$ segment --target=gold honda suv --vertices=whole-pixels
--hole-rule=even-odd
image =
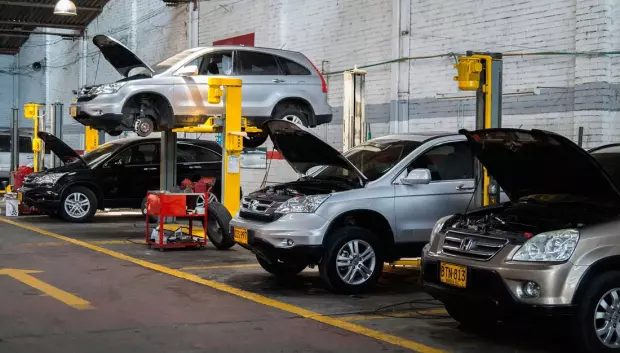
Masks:
[[[574,336],[582,347],[579,352],[620,352],[620,217],[620,193],[619,189],[620,145],[611,145],[587,151],[561,135],[545,131],[500,128],[474,131],[462,130],[478,159],[498,183],[511,201],[442,218],[436,224],[422,254],[422,283],[425,291],[444,303],[449,314],[463,325],[483,327],[497,322],[560,316],[562,322],[574,329]]]

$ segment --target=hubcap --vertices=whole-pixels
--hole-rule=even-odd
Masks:
[[[294,115],[287,115],[283,117],[282,120],[286,120],[294,123],[298,125],[302,125],[303,127],[303,123],[302,121],[298,116]]]
[[[148,123],[144,122],[143,121],[140,125],[140,130],[145,133],[149,131],[150,129],[150,127]]]
[[[604,345],[611,348],[620,348],[620,288],[614,288],[603,295],[599,301],[595,309],[594,324],[594,328],[597,336]]]
[[[89,212],[90,208],[90,202],[87,196],[83,194],[78,192],[74,192],[67,196],[64,203],[64,208],[66,213],[73,218],[80,218],[85,216]]]
[[[367,281],[374,272],[376,264],[376,255],[372,247],[366,242],[362,240],[351,240],[342,246],[338,253],[336,261],[337,273],[342,280],[348,284],[353,285],[358,285]]]

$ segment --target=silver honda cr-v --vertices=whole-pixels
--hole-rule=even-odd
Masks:
[[[332,122],[332,108],[327,102],[327,84],[322,74],[312,62],[301,53],[287,50],[238,46],[197,47],[183,51],[152,66],[148,65],[119,41],[104,35],[98,35],[93,38],[93,42],[105,57],[124,78],[113,83],[82,87],[70,108],[72,116],[82,124],[104,131],[113,136],[119,135],[123,131],[134,131],[141,136],[148,136],[151,132],[177,127],[192,126],[205,122],[208,116],[223,114],[223,104],[208,104],[208,78],[215,76],[233,77],[242,79],[242,114],[250,124],[259,127],[268,119],[283,119],[310,127]],[[244,141],[244,147],[256,147],[264,142],[268,136],[264,133],[251,133]]]
[[[376,138],[353,148],[343,155],[303,127],[284,121],[272,120],[263,124],[275,146],[294,169],[304,176],[295,181],[266,187],[244,197],[239,212],[231,222],[237,243],[255,252],[260,265],[268,272],[278,275],[295,275],[308,266],[318,265],[323,278],[331,289],[345,293],[361,292],[373,286],[381,274],[384,261],[420,256],[423,245],[427,243],[435,221],[446,215],[464,211],[471,199],[474,187],[473,174],[474,160],[464,136],[452,133],[393,135]]]
[[[620,149],[617,144],[587,152],[563,136],[539,130],[490,129],[475,131],[464,131],[473,152],[510,198],[508,202],[442,218],[436,224],[422,255],[422,281],[425,290],[444,303],[449,314],[462,324],[487,328],[498,320],[528,319],[555,316],[565,319],[560,324],[571,324],[576,338],[582,346],[578,352],[620,352],[620,218],[620,192],[617,186],[620,179]]]

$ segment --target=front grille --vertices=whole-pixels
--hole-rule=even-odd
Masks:
[[[90,96],[85,96],[77,97],[77,102],[86,102],[90,101],[96,97],[97,96],[94,95]]]
[[[445,254],[473,259],[475,260],[486,261],[490,259],[494,256],[508,243],[507,239],[492,237],[478,234],[474,234],[460,231],[449,230],[445,236],[442,251]]]
[[[249,219],[266,222],[271,222],[275,220],[280,217],[276,217],[275,210],[282,203],[271,200],[255,199],[248,197],[242,199],[239,217]]]

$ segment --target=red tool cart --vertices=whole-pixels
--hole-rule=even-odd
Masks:
[[[166,248],[197,247],[205,247],[207,243],[207,223],[208,201],[209,194],[214,182],[213,178],[203,178],[197,183],[189,185],[184,185],[189,192],[177,192],[157,191],[147,192],[146,217],[146,226],[145,239],[149,247],[156,246],[162,251]],[[172,217],[185,219],[189,219],[189,234],[186,240],[170,242],[166,241],[165,234],[165,217]],[[149,216],[156,216],[158,219],[159,230],[158,237],[154,242],[151,238],[150,229]],[[196,240],[197,237],[193,235],[193,220],[201,220],[203,223],[203,239]],[[197,210],[198,201],[201,197],[204,202],[204,210]],[[179,229],[183,226],[179,224]]]
[[[38,214],[41,212],[34,207],[28,207],[24,205],[21,199],[21,193],[17,190],[22,187],[25,177],[33,173],[33,169],[29,167],[25,166],[20,166],[17,171],[11,171],[13,178],[14,184],[12,187],[14,192],[18,192],[19,208],[19,214],[23,215],[34,214]]]

